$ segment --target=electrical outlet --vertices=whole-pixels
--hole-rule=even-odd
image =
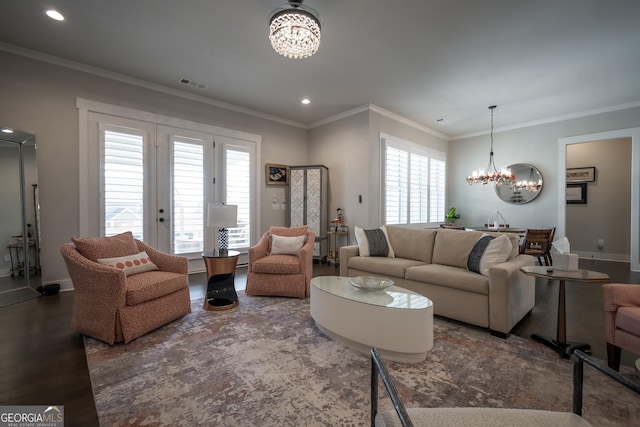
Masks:
[[[5,262],[9,262],[11,261],[10,254],[9,256],[8,254],[4,256],[4,260]]]
[[[604,239],[598,239],[597,242],[597,246],[599,249],[603,249],[604,247]]]

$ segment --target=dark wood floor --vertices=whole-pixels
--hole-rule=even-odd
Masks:
[[[66,426],[97,426],[98,422],[84,350],[82,337],[70,330],[71,309],[73,298],[73,292],[63,292],[56,296],[39,298],[0,308],[0,343],[0,405],[64,405]],[[594,357],[606,359],[601,291],[600,286],[567,283],[567,333],[570,340],[588,342],[592,345]],[[534,332],[551,336],[555,335],[557,298],[557,284],[539,280],[536,284],[536,308],[512,332],[527,338]],[[629,272],[628,264],[620,263],[582,260],[579,267],[608,273],[613,282],[640,284],[640,273]],[[191,293],[192,299],[204,297],[205,273],[190,275]],[[315,264],[314,275],[338,275],[338,269],[333,266]],[[245,288],[246,268],[240,268],[236,276],[237,289]],[[623,351],[622,363],[631,367],[637,356]]]

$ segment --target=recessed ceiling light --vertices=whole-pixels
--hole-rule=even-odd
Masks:
[[[54,20],[59,21],[64,21],[65,18],[61,13],[54,9],[48,9],[44,10],[44,12],[48,17]]]
[[[2,131],[4,133],[10,134],[14,132],[12,129],[7,128],[3,128]]]
[[[308,103],[309,105],[311,101],[307,98],[303,98],[301,101],[301,103],[307,105]]]

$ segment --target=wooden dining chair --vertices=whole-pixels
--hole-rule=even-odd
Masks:
[[[537,258],[540,265],[543,265],[543,261],[545,266],[552,266],[552,260],[550,251],[555,232],[555,227],[551,228],[539,229],[527,229],[523,243],[520,249],[520,253],[523,254],[531,255]]]

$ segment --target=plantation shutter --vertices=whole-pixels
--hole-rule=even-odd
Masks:
[[[204,247],[204,148],[201,141],[180,140],[177,136],[173,142],[172,182],[173,204],[173,254],[180,254],[202,252]]]
[[[423,224],[439,222],[444,220],[446,179],[446,159],[445,154],[410,142],[393,140],[389,138],[383,138],[384,156],[384,187],[383,196],[384,216],[386,224]]]
[[[227,204],[238,206],[238,227],[229,229],[229,249],[235,249],[247,248],[250,246],[251,226],[251,157],[250,152],[242,147],[230,146],[225,146],[224,154],[226,182],[225,189]]]
[[[123,131],[105,130],[104,135],[104,165],[103,184],[104,206],[104,236],[110,236],[131,231],[136,239],[144,239],[144,148],[144,139],[142,135]]]

